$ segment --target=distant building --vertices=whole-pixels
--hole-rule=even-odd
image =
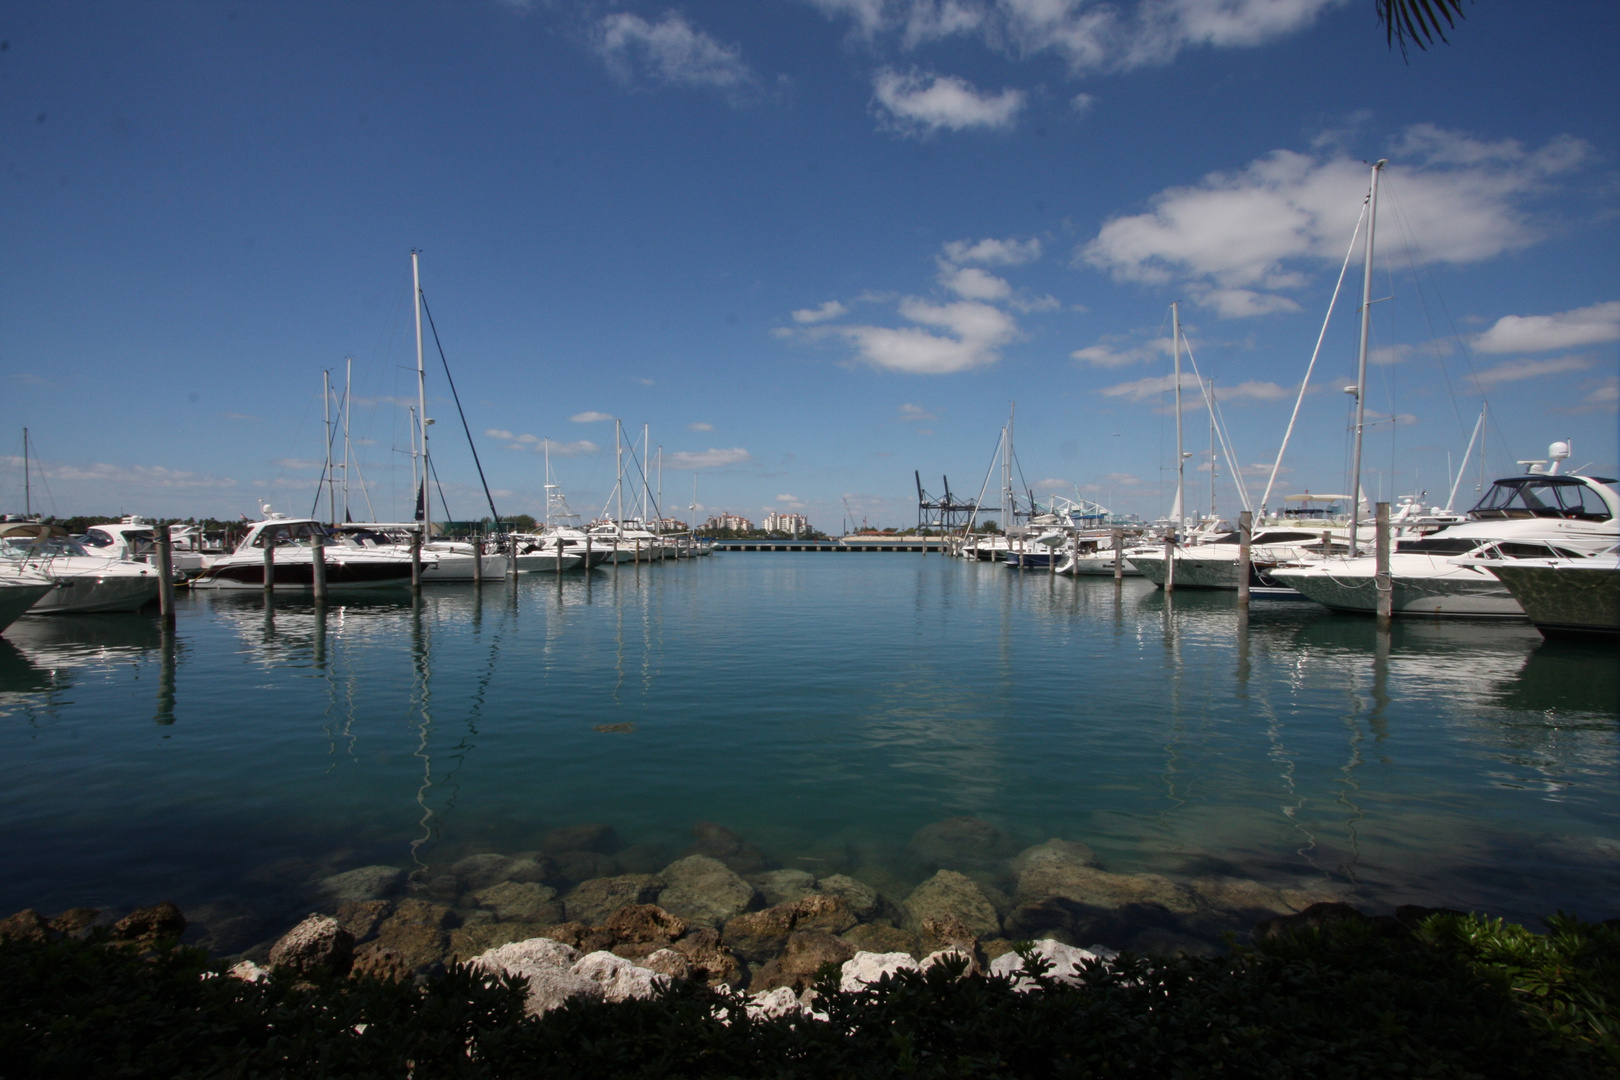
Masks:
[[[664,533],[677,532],[684,532],[688,530],[688,524],[684,521],[677,519],[667,517],[654,520],[651,524],[652,531]]]
[[[783,532],[796,536],[808,534],[809,530],[807,518],[801,514],[783,513],[773,512],[765,516],[762,527],[767,532]]]
[[[740,516],[727,513],[713,516],[709,518],[705,525],[706,529],[712,531],[728,530],[736,532],[750,532],[756,530],[753,522]]]

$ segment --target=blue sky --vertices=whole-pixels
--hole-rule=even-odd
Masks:
[[[1620,148],[1610,64],[1620,11],[1610,0],[1469,5],[1449,44],[1403,56],[1387,48],[1371,0],[766,0],[684,3],[469,0],[462,3],[10,4],[0,18],[0,510],[22,510],[21,428],[33,437],[36,511],[220,516],[311,507],[323,457],[321,373],[354,364],[352,435],[377,517],[409,513],[407,400],[414,400],[409,251],[421,249],[423,286],[501,512],[540,511],[544,445],[575,509],[599,511],[614,477],[611,416],[663,448],[665,506],[731,510],[757,519],[774,506],[836,530],[848,505],[876,525],[915,522],[912,472],[976,495],[1012,402],[1023,478],[1041,494],[1082,495],[1149,518],[1167,512],[1173,487],[1168,305],[1178,300],[1191,350],[1215,394],[1254,498],[1264,486],[1356,224],[1373,158],[1390,159],[1380,197],[1367,491],[1444,498],[1483,401],[1490,402],[1486,471],[1499,475],[1565,437],[1595,473],[1616,475],[1620,319]],[[1343,489],[1360,283],[1354,265],[1328,331],[1277,491]],[[456,517],[485,512],[475,473],[430,340],[429,394],[437,471]],[[1208,417],[1189,386],[1190,502],[1208,501]],[[1224,513],[1238,502],[1223,458],[1217,498]]]

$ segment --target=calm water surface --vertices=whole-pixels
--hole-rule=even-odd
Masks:
[[[154,614],[26,619],[0,638],[0,821],[6,841],[0,911],[152,903],[257,905],[279,920],[306,902],[288,885],[361,864],[390,863],[430,876],[469,852],[531,850],[548,828],[602,821],[641,850],[680,855],[695,821],[721,822],[789,868],[857,873],[901,893],[930,872],[906,848],[917,828],[959,814],[986,819],[1026,844],[1057,837],[1088,842],[1112,871],[1234,874],[1285,887],[1338,886],[1366,904],[1447,903],[1529,920],[1560,907],[1600,919],[1620,913],[1620,676],[1611,648],[1544,641],[1528,625],[1403,621],[1381,638],[1374,623],[1298,603],[1259,602],[1245,619],[1230,594],[1164,594],[1141,582],[1073,581],[933,556],[732,554],[686,562],[426,591],[315,608],[307,601],[213,594],[182,598],[176,633],[164,635]]]

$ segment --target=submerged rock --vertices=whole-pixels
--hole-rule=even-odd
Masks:
[[[450,870],[469,890],[478,890],[494,885],[507,879],[507,871],[513,861],[509,856],[496,853],[479,853],[464,858],[451,865]]]
[[[766,904],[772,906],[793,901],[816,893],[818,889],[815,877],[806,871],[795,869],[782,869],[749,876],[748,881],[760,892]]]
[[[816,881],[816,888],[821,894],[843,897],[858,921],[865,922],[881,918],[887,920],[897,914],[892,904],[870,885],[844,874],[834,874]]]
[[[482,907],[490,910],[498,921],[551,924],[563,921],[564,905],[557,898],[556,890],[548,886],[530,882],[503,881],[472,893],[473,899]]]
[[[335,916],[339,924],[353,935],[357,942],[365,941],[374,935],[379,927],[393,912],[393,902],[385,900],[350,901],[339,906]]]
[[[613,856],[598,852],[584,851],[560,852],[555,858],[556,875],[564,879],[583,882],[589,879],[619,876],[624,871],[619,861]]]
[[[758,874],[773,868],[774,863],[757,848],[745,842],[732,830],[713,822],[699,822],[691,828],[694,841],[685,854],[706,856],[722,862],[730,869],[739,874]]]
[[[343,872],[319,879],[316,883],[317,889],[338,903],[385,898],[395,893],[403,883],[405,873],[397,867],[382,865],[371,865]]]
[[[1016,850],[1014,842],[1005,832],[983,820],[967,816],[958,816],[927,825],[917,830],[911,838],[911,847],[925,860],[935,865],[986,864],[1005,859]]]
[[[269,953],[269,967],[288,969],[304,976],[324,975],[343,976],[351,970],[354,956],[354,936],[330,916],[312,914],[277,941]]]
[[[694,923],[718,926],[749,909],[757,894],[750,884],[718,860],[704,855],[691,855],[672,863],[657,876],[660,886],[655,900],[659,906]]]
[[[601,923],[615,911],[629,904],[649,903],[656,899],[662,882],[654,875],[637,874],[592,879],[581,882],[563,901],[567,919],[596,925]]]
[[[530,853],[514,857],[505,869],[505,880],[523,883],[538,883],[556,879],[559,875],[558,868],[554,861],[545,855],[538,853]]]
[[[550,830],[542,839],[540,846],[543,851],[553,856],[567,852],[592,852],[611,855],[621,847],[617,833],[612,826],[598,823],[585,823]]]
[[[919,885],[904,902],[905,928],[918,932],[924,931],[924,922],[931,921],[941,925],[949,918],[958,919],[972,936],[993,936],[999,933],[1001,925],[993,904],[976,882],[957,871],[940,870],[933,877]]]

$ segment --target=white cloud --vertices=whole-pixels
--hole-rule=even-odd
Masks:
[[[1583,402],[1582,411],[1614,411],[1620,407],[1620,378],[1611,377],[1595,385]]]
[[[899,304],[899,314],[919,326],[894,328],[873,326],[836,327],[832,329],[853,343],[862,359],[880,368],[915,374],[949,374],[995,363],[1000,357],[995,350],[1017,336],[1017,326],[1010,315],[988,304],[966,301],[937,306],[917,298],[906,298]],[[945,334],[932,333],[923,326],[941,328]]]
[[[1107,338],[1095,345],[1076,350],[1070,354],[1071,358],[1092,366],[1109,368],[1125,366],[1170,355],[1172,343],[1169,337],[1153,340],[1139,345],[1122,348],[1117,347],[1118,338]]]
[[[325,464],[323,460],[288,458],[278,458],[270,462],[278,468],[293,470],[304,470],[323,469]]]
[[[933,414],[929,413],[925,407],[914,403],[904,403],[900,406],[898,419],[904,422],[931,421],[938,419]]]
[[[613,415],[597,411],[587,411],[570,416],[570,421],[576,423],[589,423],[607,421],[615,419]]]
[[[747,450],[741,448],[723,449],[711,448],[707,451],[695,452],[678,452],[668,455],[666,460],[670,468],[679,470],[717,467],[743,463],[751,460],[751,456]]]
[[[1593,363],[1584,357],[1570,356],[1545,360],[1513,360],[1505,361],[1475,375],[1472,380],[1479,389],[1485,389],[1503,383],[1589,369]]]
[[[714,426],[706,422],[695,422],[687,425],[688,430],[696,432],[709,432],[714,430]]]
[[[1096,98],[1088,93],[1080,93],[1071,99],[1071,108],[1079,115],[1083,116],[1089,114],[1095,106]]]
[[[986,46],[1020,58],[1051,52],[1066,61],[1073,75],[1119,71],[1168,62],[1188,47],[1248,47],[1262,44],[1309,26],[1322,11],[1347,0],[1143,0],[1134,4],[1101,4],[1086,0],[807,0],[830,18],[849,19],[853,35],[869,42],[890,34],[904,50],[955,36],[975,36]]]
[[[1004,300],[1011,296],[1011,285],[1005,280],[975,267],[956,267],[944,262],[941,267],[938,280],[942,285],[962,298],[970,300]]]
[[[813,324],[837,318],[847,313],[848,309],[841,303],[835,300],[829,300],[817,308],[798,309],[792,312],[792,318],[797,322],[803,324]]]
[[[630,13],[621,12],[604,16],[597,25],[594,42],[597,53],[613,74],[628,84],[634,82],[638,76],[659,84],[738,89],[753,82],[753,74],[743,61],[739,47],[724,45],[693,27],[678,13],[669,10],[657,24]]]
[[[1066,491],[1072,487],[1070,480],[1056,478],[1048,478],[1035,481],[1032,486],[1034,490],[1047,492]]]
[[[1077,254],[1079,260],[1121,279],[1159,285],[1182,282],[1198,302],[1225,317],[1247,317],[1298,308],[1284,293],[1305,285],[1309,269],[1339,264],[1365,199],[1369,176],[1365,164],[1346,155],[1325,156],[1279,149],[1235,172],[1210,174],[1195,185],[1168,189],[1151,198],[1147,212],[1113,218]],[[1430,262],[1472,263],[1534,244],[1542,236],[1525,203],[1548,187],[1550,178],[1581,163],[1586,145],[1563,137],[1534,152],[1513,141],[1486,144],[1421,124],[1402,136],[1410,156],[1386,167],[1386,181],[1416,242]]]
[[[1530,316],[1504,316],[1472,342],[1474,351],[1486,353],[1531,353],[1573,348],[1620,340],[1620,301],[1613,301],[1552,315]]]
[[[1136,403],[1156,399],[1161,395],[1173,392],[1177,381],[1173,373],[1160,376],[1149,377],[1104,388],[1099,392],[1108,397],[1121,397],[1130,402]],[[1200,383],[1191,372],[1183,372],[1181,382],[1184,404],[1191,404],[1188,400],[1189,395],[1201,403]]]
[[[1020,265],[1039,258],[1043,249],[1039,238],[1032,238],[1026,242],[1013,239],[984,239],[971,244],[966,241],[954,241],[946,243],[943,248],[946,256],[951,262],[959,264],[976,262],[988,265]]]
[[[1215,396],[1218,401],[1245,399],[1267,401],[1292,397],[1295,391],[1272,382],[1250,380],[1230,386],[1216,385]]]
[[[487,437],[499,440],[512,440],[515,436],[511,431],[500,429],[491,428],[486,430],[485,434]]]
[[[1023,92],[1009,87],[997,93],[981,92],[970,83],[958,77],[927,74],[914,70],[905,74],[885,67],[874,75],[874,99],[886,126],[909,134],[928,134],[943,128],[955,131],[971,128],[1010,128],[1026,100]]]
[[[597,453],[600,447],[588,440],[580,440],[569,442],[559,442],[547,438],[535,440],[533,446],[514,445],[514,448],[532,449],[536,453],[544,454],[548,452],[553,455],[569,457]]]
[[[67,484],[89,483],[99,485],[98,489],[123,498],[138,498],[143,490],[204,489],[227,489],[237,486],[237,480],[157,466],[98,463],[83,465],[46,460],[42,462],[34,459],[31,452],[29,466],[35,477]],[[25,465],[21,455],[0,456],[0,464],[20,475]],[[309,480],[303,479],[293,482],[306,488]]]

